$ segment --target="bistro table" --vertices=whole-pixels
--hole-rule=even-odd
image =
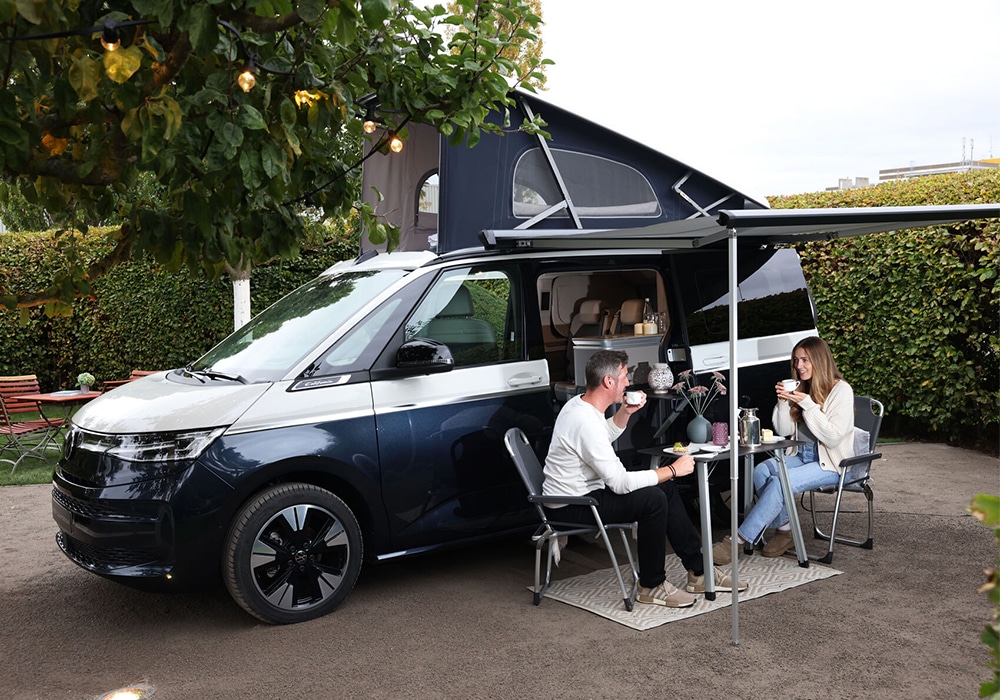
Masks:
[[[705,575],[705,599],[715,601],[715,591],[712,528],[708,478],[710,470],[719,461],[727,460],[731,454],[728,447],[719,451],[700,451],[696,449],[689,453],[675,453],[667,445],[638,450],[639,453],[650,457],[650,468],[657,468],[662,458],[675,459],[685,454],[691,454],[695,460],[698,485],[704,571]],[[755,446],[739,446],[738,456],[743,458],[744,503],[749,505],[753,496],[753,455],[770,452],[777,459],[778,473],[799,565],[808,568],[809,561],[802,536],[793,494],[789,482],[784,457],[786,448],[807,443],[799,440],[781,439],[776,441]],[[752,551],[752,545],[748,542],[744,548],[747,552]]]
[[[92,390],[85,392],[78,390],[66,390],[53,392],[21,394],[11,397],[15,399],[34,402],[38,404],[52,404],[62,407],[64,415],[64,420],[68,421],[80,404],[84,403],[102,396],[101,392]],[[62,425],[59,426],[58,434],[62,436]]]

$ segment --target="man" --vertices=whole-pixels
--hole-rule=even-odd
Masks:
[[[638,602],[674,607],[689,607],[696,601],[692,593],[704,593],[704,569],[699,535],[692,524],[674,487],[672,479],[693,473],[694,459],[686,454],[670,464],[653,470],[627,471],[610,444],[623,433],[631,416],[645,405],[645,393],[638,404],[630,405],[623,400],[628,384],[628,357],[626,352],[603,350],[593,354],[586,366],[586,392],[568,401],[558,414],[544,468],[543,493],[547,495],[590,496],[598,501],[598,510],[604,522],[638,522],[637,539],[639,576]],[[688,571],[685,592],[665,580],[666,538]],[[593,523],[592,514],[588,506],[565,505],[558,508],[558,520],[566,522]],[[732,579],[716,569],[716,591],[731,592]],[[610,405],[621,403],[620,409],[610,418],[604,419]]]

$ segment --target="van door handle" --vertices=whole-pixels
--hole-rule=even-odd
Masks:
[[[509,378],[507,382],[510,387],[514,387],[541,383],[543,381],[543,377],[539,375],[533,376],[517,376]]]
[[[720,366],[724,364],[727,358],[723,356],[719,356],[715,357],[703,358],[702,364],[707,367]]]

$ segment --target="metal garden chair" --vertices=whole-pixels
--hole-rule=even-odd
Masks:
[[[604,524],[598,512],[596,500],[589,497],[547,496],[542,494],[543,470],[523,431],[518,428],[511,428],[505,434],[504,443],[528,491],[528,500],[536,507],[541,523],[531,538],[535,543],[535,565],[534,604],[538,605],[550,584],[553,559],[558,543],[558,538],[573,535],[586,535],[599,536],[603,541],[615,570],[626,610],[632,611],[638,584],[638,575],[635,560],[625,532],[631,532],[632,523]],[[544,505],[589,505],[593,514],[595,524],[565,523],[551,519]],[[631,591],[627,588],[618,561],[608,534],[609,530],[619,530],[631,566],[633,581]],[[544,585],[540,580],[542,549],[547,549],[547,565]]]
[[[871,550],[873,546],[873,497],[871,473],[872,464],[883,456],[875,450],[884,414],[883,404],[873,398],[862,396],[855,396],[855,456],[842,461],[843,472],[837,485],[812,490],[802,493],[803,508],[809,510],[812,516],[815,538],[829,541],[827,553],[816,560],[826,563],[832,563],[834,543],[838,542]],[[844,492],[863,493],[867,499],[868,529],[867,537],[863,541],[836,535]],[[835,496],[829,535],[819,528],[817,521],[817,512],[830,513],[830,510],[816,511],[816,494],[829,494]],[[809,507],[804,506],[805,493],[809,493]]]

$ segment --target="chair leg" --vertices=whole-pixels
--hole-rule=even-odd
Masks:
[[[619,584],[623,600],[626,610],[630,612],[632,610],[633,602],[624,582],[619,564],[606,530],[602,527],[600,531],[602,539],[608,552],[610,558]]]
[[[631,591],[626,599],[626,608],[630,613],[637,595],[639,582],[637,566],[635,560],[628,538],[624,530],[619,530],[620,535],[627,554],[632,573],[633,578]]]
[[[544,590],[541,586],[540,581],[541,555],[541,547],[544,545],[542,540],[536,541],[535,564],[535,577],[533,593],[533,604],[537,606],[540,603]]]
[[[834,542],[867,549],[873,549],[874,510],[873,503],[873,491],[867,482],[864,486],[864,493],[867,500],[868,532],[866,540],[859,540],[836,535],[837,520],[840,514],[842,492],[838,493],[835,504],[830,534],[824,533],[818,526],[816,519],[816,513],[814,493],[810,491],[810,505],[814,526],[814,537],[829,542],[827,554],[816,560],[826,563],[831,563]]]

